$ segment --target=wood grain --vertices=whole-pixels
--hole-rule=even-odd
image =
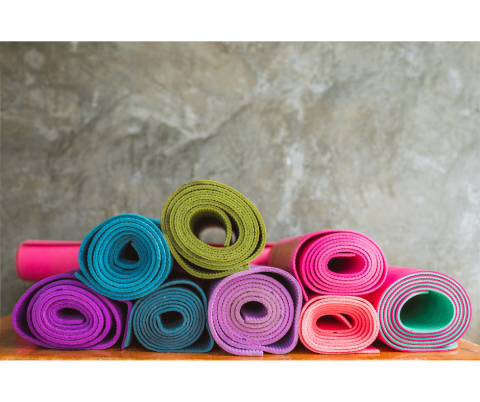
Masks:
[[[107,350],[88,350],[80,351],[47,349],[36,345],[22,338],[12,329],[11,316],[6,316],[0,319],[0,360],[205,360],[209,361],[216,360],[267,360],[271,361],[280,360],[386,360],[480,360],[480,345],[461,339],[457,350],[449,352],[437,353],[410,353],[398,352],[377,340],[374,345],[381,350],[380,354],[319,355],[309,351],[299,342],[295,350],[286,355],[280,355],[266,354],[262,357],[242,357],[232,355],[215,346],[211,352],[205,354],[175,353],[161,353],[151,352],[136,342],[126,350],[121,350],[119,344]]]

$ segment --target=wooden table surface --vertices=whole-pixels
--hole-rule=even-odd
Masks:
[[[212,351],[204,354],[198,353],[194,354],[186,353],[157,353],[148,350],[138,343],[134,343],[128,349],[120,350],[120,344],[106,350],[88,350],[78,351],[49,349],[35,345],[16,334],[12,327],[10,315],[0,319],[0,360],[267,360],[271,361],[276,360],[480,360],[480,345],[461,339],[457,350],[449,352],[419,353],[411,353],[399,352],[377,341],[373,344],[380,350],[380,354],[319,355],[309,351],[299,342],[295,350],[286,355],[280,355],[266,354],[262,357],[242,357],[232,355],[222,350],[216,345]]]

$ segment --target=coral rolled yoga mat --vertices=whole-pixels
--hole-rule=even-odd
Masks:
[[[33,285],[19,300],[15,306],[12,315],[12,324],[15,331],[24,338],[40,346],[57,349],[105,349],[114,345],[126,331],[126,324],[131,307],[131,301],[123,302],[109,299],[91,289],[77,279],[72,271],[47,278]],[[122,348],[126,346],[124,338]]]
[[[314,296],[302,309],[299,334],[301,342],[309,349],[315,353],[324,354],[378,353],[380,351],[371,345],[378,335],[379,329],[379,323],[377,313],[370,303],[360,297],[348,296],[330,296]]]
[[[279,241],[271,248],[268,265],[282,269],[292,274],[301,284],[305,301],[316,295],[330,295],[328,294],[357,296],[370,293],[379,288],[385,280],[387,273],[387,264],[385,256],[379,246],[367,236],[357,232],[345,230],[325,230],[311,233]]]
[[[220,280],[214,281],[209,290],[208,315],[208,321],[213,337],[220,347],[230,353],[243,356],[262,356],[264,352],[276,354],[285,354],[293,350],[298,340],[298,330],[302,299],[300,286],[293,276],[282,270],[270,267],[251,265],[250,270],[237,273]]]
[[[170,195],[163,207],[161,217],[161,227],[175,260],[179,263],[184,270],[196,277],[207,279],[221,278],[248,269],[250,262],[260,255],[266,245],[266,230],[263,220],[255,206],[243,195],[229,186],[214,181],[204,180],[199,180],[184,184]],[[201,232],[210,227],[224,227],[226,234],[225,247],[215,247],[202,242],[199,238]],[[232,244],[232,232],[236,240]]]
[[[210,351],[214,344],[207,322],[207,301],[203,290],[195,283],[186,279],[169,279],[154,292],[136,301],[130,316],[125,345],[129,347],[134,333],[138,341],[148,349],[157,352],[178,352],[201,353]]]
[[[399,267],[389,267],[388,275],[383,285],[376,291],[363,297],[374,306],[378,313],[380,326],[379,339],[388,345],[398,350],[409,352],[448,351],[458,348],[457,340],[466,332],[471,320],[471,304],[468,296],[462,286],[452,278],[437,272]]]
[[[160,224],[159,220],[147,218],[136,214],[123,214],[112,217],[96,227],[86,236],[81,245],[78,258],[81,271],[77,272],[76,276],[83,282],[104,296],[119,300],[130,300],[140,298],[152,292],[165,281],[172,269],[172,257],[165,239],[160,229]]]

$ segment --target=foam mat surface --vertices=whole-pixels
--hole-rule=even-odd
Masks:
[[[300,286],[293,276],[281,270],[271,267],[251,265],[250,270],[236,273],[213,283],[209,291],[208,320],[213,337],[220,347],[226,351],[235,355],[254,356],[262,356],[264,352],[279,354],[289,353],[296,346],[298,339],[298,325],[301,309],[302,298]]]
[[[266,244],[266,230],[263,220],[255,206],[242,194],[230,187],[218,182],[207,180],[200,180],[187,183],[183,185],[170,195],[163,207],[161,218],[161,226],[174,257],[185,270],[194,276],[206,279],[211,279],[224,277],[234,273],[248,269],[248,264],[261,254]],[[199,238],[201,232],[210,227],[221,227],[225,229],[226,235],[224,247],[215,247],[202,242]]]
[[[114,345],[125,332],[125,326],[132,305],[130,301],[123,302],[109,299],[91,289],[77,279],[72,271],[47,278],[33,285],[19,300],[12,313],[12,324],[15,331],[24,338],[40,346],[57,349],[105,349]]]
[[[104,296],[119,300],[132,300],[145,296],[160,286],[168,277],[172,269],[173,260],[166,241],[160,229],[160,224],[159,220],[147,218],[136,214],[121,214],[113,217],[105,221],[93,229],[82,242],[79,252],[79,263],[81,270],[76,275],[83,282]]]

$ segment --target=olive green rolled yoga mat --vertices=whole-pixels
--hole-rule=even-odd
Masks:
[[[249,263],[261,253],[266,243],[266,229],[262,218],[255,206],[243,195],[229,186],[215,181],[205,180],[198,180],[184,184],[171,194],[163,208],[161,216],[161,228],[171,251],[177,262],[188,272],[194,276],[206,279],[221,278],[249,268]],[[202,242],[199,238],[201,232],[210,227],[221,227],[225,229],[226,239],[223,247],[215,247]],[[232,242],[232,232],[236,241]]]

